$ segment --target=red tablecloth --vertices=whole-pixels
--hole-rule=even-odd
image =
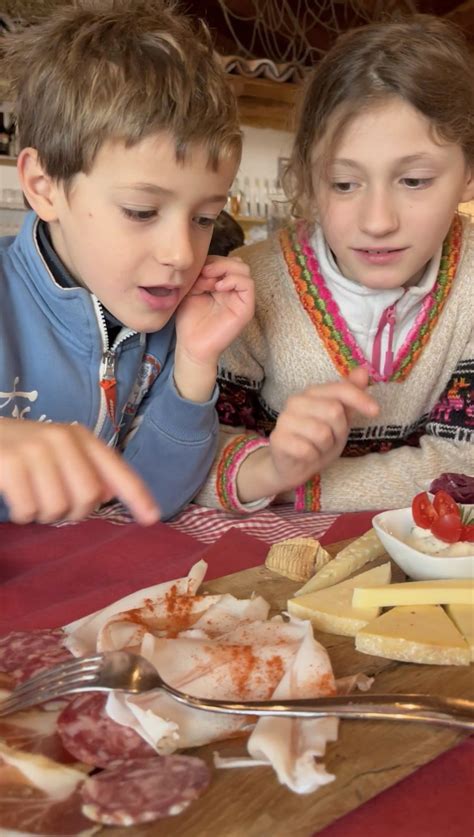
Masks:
[[[237,529],[228,530],[217,543],[207,546],[163,523],[145,530],[134,524],[115,526],[105,520],[93,519],[75,526],[55,527],[33,525],[21,527],[0,523],[0,635],[12,629],[58,626],[99,608],[136,589],[185,574],[196,560],[203,556],[209,565],[207,578],[211,579],[263,563],[268,547],[264,542]],[[321,832],[320,837],[461,837],[474,837],[474,743],[471,739],[447,753]],[[360,534],[368,528],[373,512],[340,516],[320,539],[325,544]]]

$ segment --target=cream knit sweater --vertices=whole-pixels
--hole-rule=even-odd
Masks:
[[[439,276],[431,293],[427,295],[407,341],[395,356],[395,370],[389,380],[373,380],[371,392],[381,407],[377,422],[356,415],[344,454],[320,475],[320,509],[346,511],[409,505],[414,494],[427,488],[431,480],[446,470],[474,474],[474,222],[464,217],[456,219],[443,251]],[[269,430],[291,394],[310,386],[336,380],[361,362],[370,367],[333,300],[329,299],[311,245],[311,233],[302,228],[281,232],[263,242],[240,249],[237,254],[249,264],[257,289],[256,317],[221,358],[221,443],[213,470],[195,502],[212,506],[221,505],[216,484],[217,467],[222,465],[222,452],[229,442],[229,433],[241,432],[243,427]],[[255,415],[249,413],[249,403],[255,404]]]

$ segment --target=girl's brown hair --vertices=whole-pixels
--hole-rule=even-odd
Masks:
[[[242,143],[235,99],[215,56],[208,32],[203,25],[196,26],[186,17],[178,13],[175,5],[157,0],[80,0],[55,9],[50,17],[17,33],[5,35],[0,43],[2,76],[7,79],[18,125],[20,147],[34,146],[46,173],[67,185],[76,173],[90,171],[97,153],[106,140],[117,139],[130,146],[157,132],[167,131],[175,140],[177,160],[184,160],[188,146],[198,143],[207,147],[210,165],[215,168],[223,155],[240,156]]]
[[[461,32],[451,24],[429,15],[415,15],[404,21],[373,24],[344,33],[309,75],[303,93],[294,145],[284,180],[285,188],[296,216],[311,217],[314,212],[315,199],[313,183],[314,156],[315,146],[320,145],[321,155],[316,164],[323,165],[345,126],[362,109],[392,96],[399,96],[415,108],[430,121],[435,135],[445,141],[460,144],[469,164],[474,164],[474,70],[471,53]]]

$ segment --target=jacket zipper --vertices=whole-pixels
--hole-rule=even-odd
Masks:
[[[101,392],[101,397],[98,417],[94,430],[95,436],[100,436],[107,416],[109,416],[114,430],[114,434],[108,444],[113,444],[120,429],[120,423],[117,419],[117,387],[116,374],[117,348],[127,339],[137,333],[130,329],[120,332],[112,347],[110,347],[105,318],[102,306],[98,299],[93,295],[93,302],[102,340],[102,354],[99,373],[99,384]]]

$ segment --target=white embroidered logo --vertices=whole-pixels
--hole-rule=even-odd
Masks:
[[[0,411],[3,410],[13,402],[13,408],[11,412],[11,418],[23,419],[27,413],[31,412],[31,407],[27,406],[20,408],[16,401],[18,399],[23,399],[31,403],[35,402],[38,397],[38,391],[34,390],[29,392],[23,391],[18,391],[16,388],[19,382],[19,377],[15,377],[13,384],[13,390],[9,392],[4,392],[0,391]],[[44,414],[39,417],[38,421],[50,421]]]

